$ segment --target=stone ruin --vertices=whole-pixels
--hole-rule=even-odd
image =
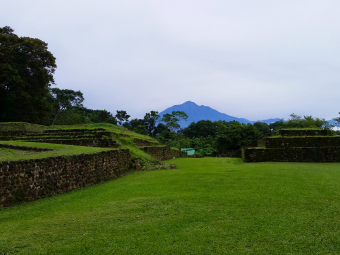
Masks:
[[[340,162],[340,137],[332,135],[331,130],[315,130],[311,129],[307,130],[304,129],[300,130],[280,130],[278,135],[269,136],[259,139],[253,143],[242,149],[242,158],[244,162]]]

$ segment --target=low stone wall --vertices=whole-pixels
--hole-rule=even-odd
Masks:
[[[110,137],[115,133],[99,131],[101,132],[86,133],[88,134],[78,133],[65,133],[67,134],[61,133],[57,134],[53,133],[49,134],[48,133],[40,134],[32,134],[28,135],[25,137],[19,137],[17,138],[21,140],[28,139],[45,139],[43,138],[55,139],[66,138],[64,139],[70,138],[74,139],[83,138],[107,138],[104,136]]]
[[[266,138],[266,148],[273,148],[294,147],[340,147],[340,137],[332,136],[323,136],[319,137],[313,136],[315,137],[300,137],[302,138],[296,137],[274,138]]]
[[[30,147],[26,146],[13,145],[7,144],[1,144],[0,142],[0,148],[5,148],[18,150],[33,151],[41,152],[46,151],[53,151],[53,149],[45,148]]]
[[[105,151],[91,154],[87,154],[53,157],[49,158],[4,162],[0,162],[0,207],[9,206],[22,201],[32,201],[88,186],[116,178],[122,175],[129,169],[130,153],[128,149],[120,149]]]
[[[71,145],[82,146],[95,147],[116,148],[120,147],[120,146],[117,142],[112,140],[112,139],[107,138],[101,139],[88,138],[78,139],[51,139],[48,138],[44,139],[26,139],[25,142],[32,142],[45,143],[62,144]]]
[[[157,159],[161,161],[164,160],[170,159],[171,157],[171,152],[170,147],[165,146],[163,147],[158,147],[154,146],[156,147],[144,147],[144,152]]]
[[[316,148],[277,148],[255,149],[243,149],[242,157],[244,162],[340,162],[340,147],[320,147]]]
[[[181,151],[174,150],[169,147],[165,146],[162,147],[158,146],[151,146],[149,147],[144,147],[144,152],[157,159],[161,161],[170,159],[174,157],[186,157],[186,153]]]
[[[175,157],[176,158],[183,157],[187,157],[187,153],[183,151],[171,149],[171,158]]]

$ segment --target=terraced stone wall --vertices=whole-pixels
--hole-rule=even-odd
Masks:
[[[174,157],[186,157],[186,153],[181,151],[174,150],[169,147],[165,146],[164,147],[156,146],[151,146],[149,147],[144,147],[144,152],[157,159],[161,161],[170,159]]]
[[[40,159],[24,160],[18,161],[0,162],[0,207],[9,206],[22,201],[32,201],[77,189],[116,178],[124,174],[129,168],[130,154],[128,149],[119,149],[100,152],[92,154],[86,154],[67,156],[63,156]]]
[[[134,139],[134,144],[137,146],[151,146],[158,145],[158,143],[152,142],[146,140],[135,138]]]
[[[286,148],[251,148],[243,149],[242,157],[245,162],[340,162],[340,147],[314,147],[298,148],[294,147],[292,148],[288,147]]]
[[[45,138],[47,139],[27,139],[23,141],[32,142],[48,143],[59,144],[63,144],[81,146],[95,147],[116,148],[120,147],[118,143],[117,142],[107,138],[101,139],[88,138],[74,139],[51,139]]]
[[[279,134],[283,136],[326,136],[331,135],[331,131],[329,130],[315,130],[311,129],[307,130],[295,130],[293,129],[289,130],[281,129],[283,130],[279,130]]]
[[[187,157],[187,153],[183,151],[171,149],[171,156],[170,156],[171,158],[175,157],[176,158],[183,157]]]
[[[292,147],[340,147],[340,137],[324,136],[317,137],[315,136],[313,137],[295,137],[273,138],[266,138],[266,148],[273,148]]]

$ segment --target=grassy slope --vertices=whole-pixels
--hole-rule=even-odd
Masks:
[[[160,146],[164,146],[158,143],[158,141],[148,136],[139,134],[128,130],[122,127],[106,123],[59,126],[48,127],[25,123],[21,123],[1,123],[0,127],[0,131],[15,130],[39,131],[41,132],[46,129],[50,130],[71,129],[88,129],[103,128],[114,133],[118,134],[118,137],[111,138],[120,144],[122,148],[126,148],[130,150],[131,157],[136,157],[141,159],[140,162],[159,162],[138,148],[134,143],[134,138],[150,141]],[[9,160],[14,160],[34,158],[39,158],[63,155],[86,153],[91,153],[107,149],[79,146],[78,150],[75,146],[59,145],[48,145],[45,143],[31,143],[14,141],[6,142],[0,141],[0,143],[8,143],[12,144],[36,147],[51,148],[51,146],[56,149],[55,153],[51,152],[36,153],[29,155],[24,155],[20,158],[21,153],[9,153],[0,155],[0,161]],[[128,137],[124,136],[119,136],[120,135],[128,135]]]
[[[55,149],[52,151],[41,152],[23,151],[13,150],[7,149],[0,153],[0,161],[11,161],[16,160],[33,159],[50,157],[54,157],[64,155],[72,155],[83,154],[94,153],[111,149],[109,148],[90,147],[82,146],[65,145],[59,144],[35,143],[30,142],[12,141],[0,141],[0,148],[2,144],[7,144],[24,146],[33,147],[44,148],[48,148]]]
[[[130,150],[131,157],[136,157],[140,158],[144,162],[158,162],[149,155],[145,153],[137,147],[134,143],[134,138],[145,140],[158,144],[162,146],[158,141],[154,139],[149,136],[139,134],[129,130],[123,127],[106,123],[100,123],[98,124],[85,124],[79,125],[59,126],[49,127],[49,129],[86,129],[103,128],[107,130],[115,133],[119,135],[128,135],[128,137],[120,136],[111,138],[114,140],[119,144],[120,144],[122,148],[126,148]]]
[[[340,163],[264,163],[244,164],[240,159],[218,158],[206,158],[202,159],[179,159],[166,161],[176,163],[179,169],[147,172],[137,172],[116,180],[51,198],[7,208],[0,210],[0,254],[12,253],[31,254],[213,254],[314,254],[318,252],[324,254],[337,254],[340,249],[340,193],[338,184],[340,180]]]
[[[58,126],[48,127],[48,129],[58,130],[61,129],[86,129],[103,128],[109,131],[119,134],[123,134],[128,135],[133,138],[137,138],[150,141],[157,143],[159,143],[157,141],[152,138],[148,136],[139,134],[129,130],[123,127],[106,123],[99,123],[97,124],[91,124],[71,125],[64,125],[66,126],[60,125]]]

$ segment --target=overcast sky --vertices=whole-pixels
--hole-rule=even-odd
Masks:
[[[49,49],[56,58],[57,68],[54,76],[57,88],[83,91],[85,99],[84,106],[93,109],[105,109],[115,114],[116,110],[125,110],[134,118],[140,118],[152,110],[162,111],[170,106],[190,100],[200,105],[206,105],[226,114],[251,120],[274,118],[288,118],[291,113],[329,119],[339,116],[340,104],[340,1],[336,0],[205,0],[138,0],[132,1],[108,0],[0,0],[0,26],[10,26],[17,35],[38,38],[48,43]]]

